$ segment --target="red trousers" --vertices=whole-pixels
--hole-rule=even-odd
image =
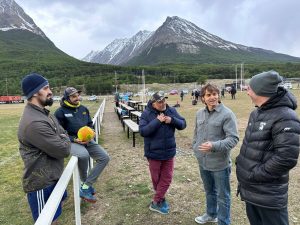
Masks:
[[[154,194],[153,201],[156,203],[162,201],[165,197],[165,195],[169,188],[172,181],[174,168],[174,162],[175,160],[176,159],[172,158],[168,160],[156,160],[148,159],[149,164],[149,168],[152,181],[153,187],[155,191],[155,196]]]

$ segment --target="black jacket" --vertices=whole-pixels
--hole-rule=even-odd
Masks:
[[[57,109],[54,115],[58,120],[61,125],[68,133],[71,141],[74,142],[74,138],[77,138],[77,133],[80,128],[84,126],[88,126],[92,128],[93,128],[93,123],[91,119],[89,111],[85,106],[81,105],[77,107],[70,104],[67,104],[64,98],[63,98],[61,102],[61,107]]]
[[[297,163],[299,151],[300,122],[295,111],[297,104],[294,96],[282,88],[279,88],[277,95],[273,96],[264,104],[251,113],[242,146],[239,154],[236,160],[236,170],[239,183],[239,189],[242,200],[258,206],[275,209],[278,209],[287,207],[288,197],[288,192],[289,170],[293,168]]]

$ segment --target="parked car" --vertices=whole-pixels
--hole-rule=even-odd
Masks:
[[[178,93],[178,91],[174,89],[175,90],[172,90],[168,93],[171,95],[177,95]]]
[[[59,96],[53,96],[53,100],[56,101],[60,101],[61,99],[61,97]]]
[[[184,89],[182,90],[184,94],[188,94],[189,92],[189,90],[188,89]]]
[[[93,96],[89,96],[88,99],[90,101],[96,101],[97,100],[97,96],[95,95],[91,95]]]

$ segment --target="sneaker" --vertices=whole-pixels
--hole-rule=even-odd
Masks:
[[[161,214],[165,214],[164,215],[169,213],[167,209],[166,208],[162,206],[162,203],[158,203],[156,204],[152,202],[151,203],[149,207],[150,210],[153,211],[157,212]]]
[[[80,197],[84,200],[91,203],[95,203],[96,202],[96,198],[94,197],[90,191],[90,189],[84,189],[80,188]]]
[[[218,219],[216,218],[214,218],[210,216],[206,213],[204,215],[196,217],[195,220],[196,223],[200,224],[204,224],[210,222],[217,223],[218,221]]]
[[[88,189],[92,195],[95,195],[96,191],[95,193],[95,189],[91,186],[89,186],[89,189]]]
[[[162,206],[168,210],[170,209],[169,204],[165,198],[161,201]]]

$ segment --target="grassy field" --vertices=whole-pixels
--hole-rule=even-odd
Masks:
[[[196,111],[204,105],[201,103],[192,107],[190,96],[185,96],[184,101],[180,102],[181,106],[177,111],[187,119],[187,129],[176,133],[178,152],[176,160],[174,179],[167,196],[171,206],[171,211],[169,215],[163,216],[149,211],[148,205],[151,200],[152,190],[146,162],[143,156],[143,139],[137,135],[137,147],[132,149],[132,141],[128,140],[113,110],[112,98],[107,102],[101,139],[101,143],[112,157],[110,163],[95,186],[98,191],[96,196],[98,200],[94,205],[82,203],[82,224],[133,225],[167,224],[169,225],[180,224],[186,225],[195,224],[194,217],[204,212],[205,208],[205,197],[203,187],[199,177],[198,166],[191,149],[191,145]],[[0,105],[0,125],[2,132],[0,139],[0,155],[1,159],[0,166],[2,177],[1,181],[0,198],[0,224],[15,225],[33,224],[25,195],[22,189],[21,181],[23,164],[18,151],[18,144],[16,136],[19,118],[23,110],[24,104],[15,105]],[[224,104],[233,110],[238,119],[240,141],[232,153],[233,162],[238,153],[247,123],[250,111],[254,108],[248,96],[244,93],[237,92],[237,100],[231,100],[228,95],[222,100]],[[291,171],[290,181],[289,202],[290,224],[300,224],[300,195],[300,169],[299,165]],[[232,186],[232,224],[241,225],[249,224],[246,217],[244,203],[235,196],[236,182],[235,168],[233,164],[231,182]],[[74,218],[72,198],[69,199],[64,206],[60,224],[74,224]],[[84,102],[90,109],[92,114],[97,110],[98,104]],[[168,101],[171,106],[180,100],[178,96],[171,96]],[[300,103],[300,89],[293,92]],[[54,112],[58,104],[50,108]],[[300,115],[300,109],[297,108],[298,115]]]

